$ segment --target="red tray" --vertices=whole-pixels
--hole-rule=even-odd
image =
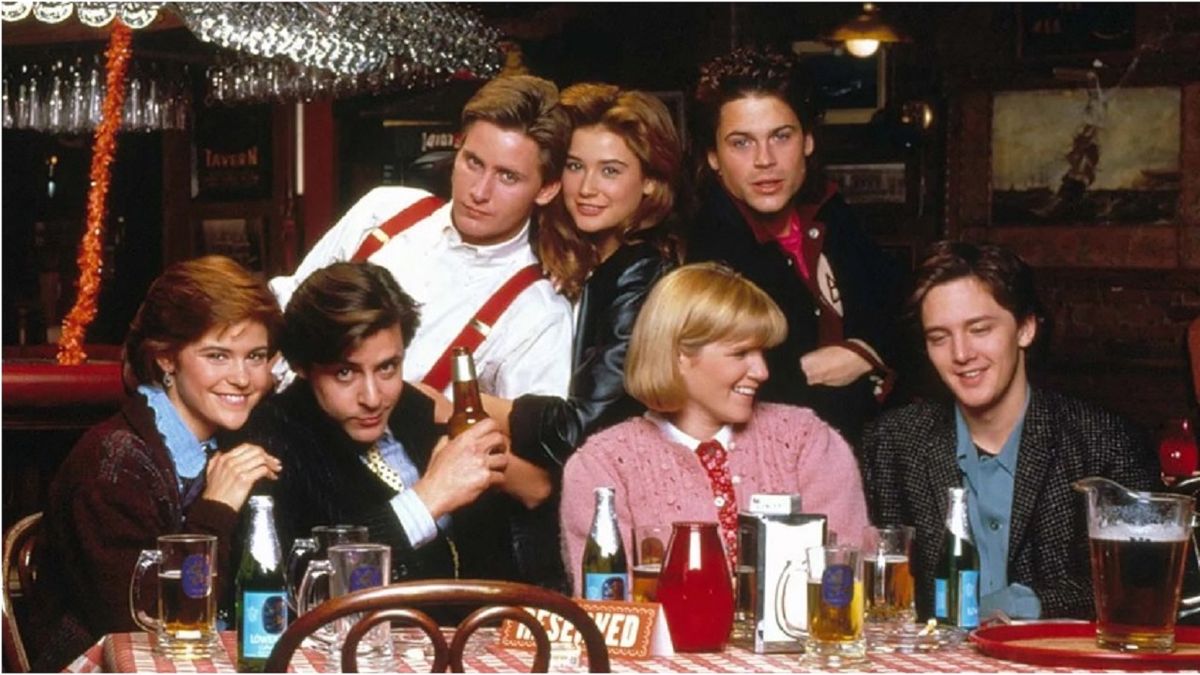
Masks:
[[[1062,667],[1137,670],[1188,669],[1200,668],[1200,627],[1176,626],[1176,650],[1170,654],[1120,652],[1101,648],[1096,642],[1095,623],[1034,622],[1021,624],[989,626],[977,629],[969,635],[969,639],[982,653],[997,658],[1037,665]]]

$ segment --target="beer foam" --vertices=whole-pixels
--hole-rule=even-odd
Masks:
[[[1089,526],[1089,538],[1110,541],[1129,541],[1174,542],[1186,540],[1188,536],[1188,528],[1180,525],[1170,524],[1135,525],[1126,523],[1114,525],[1099,525],[1093,524]]]

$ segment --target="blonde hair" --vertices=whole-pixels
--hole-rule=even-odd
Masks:
[[[564,89],[559,102],[570,118],[573,129],[599,127],[621,137],[639,163],[644,176],[652,181],[652,188],[628,219],[619,226],[618,238],[623,245],[644,237],[645,231],[663,222],[674,208],[683,159],[679,138],[666,105],[654,95],[634,90],[624,90],[614,85],[602,83],[579,83]],[[536,248],[544,268],[561,283],[563,296],[573,299],[579,296],[588,275],[598,263],[594,245],[579,232],[566,209],[562,191],[541,215]],[[668,231],[649,238],[666,258],[678,257],[678,243]]]
[[[787,323],[782,312],[774,301],[757,286],[729,268],[716,263],[707,262],[686,265],[671,272],[655,285],[641,309],[632,332],[625,367],[625,388],[628,393],[652,410],[665,413],[679,411],[686,402],[686,392],[678,369],[678,355],[693,354],[705,345],[721,341],[739,342],[748,341],[765,349],[777,345],[787,337]]]

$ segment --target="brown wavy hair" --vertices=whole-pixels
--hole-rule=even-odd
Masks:
[[[159,356],[176,354],[185,346],[198,340],[215,326],[230,326],[248,320],[260,323],[266,327],[271,354],[275,354],[282,326],[282,314],[275,298],[264,281],[256,277],[240,264],[228,257],[213,255],[176,263],[167,268],[152,284],[132,323],[124,345],[123,381],[130,391],[140,384],[162,383],[162,372],[156,360]]]
[[[644,175],[654,183],[651,193],[645,196],[628,220],[619,226],[618,236],[621,244],[643,241],[651,241],[665,257],[680,258],[680,241],[668,222],[678,194],[682,161],[682,151],[678,135],[668,110],[661,100],[650,94],[602,83],[580,83],[563,90],[559,101],[570,118],[573,129],[597,126],[620,136],[639,161]],[[545,270],[560,283],[560,293],[571,299],[578,298],[587,277],[599,262],[594,244],[577,229],[565,206],[565,199],[561,192],[540,216],[536,250]]]

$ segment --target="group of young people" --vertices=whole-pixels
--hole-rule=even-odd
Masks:
[[[317,525],[358,523],[393,550],[393,578],[501,578],[578,591],[580,560],[590,524],[593,487],[614,486],[623,537],[636,525],[698,519],[719,521],[730,558],[736,556],[736,514],[755,492],[800,493],[806,511],[824,513],[839,541],[854,543],[867,523],[916,525],[915,565],[919,614],[929,616],[949,485],[967,487],[981,556],[983,605],[1015,617],[1088,616],[1092,610],[1082,502],[1069,494],[1071,480],[1101,474],[1133,488],[1150,488],[1158,475],[1148,449],[1131,426],[1094,406],[1030,386],[1025,355],[1039,333],[1031,273],[1019,259],[996,246],[941,242],[918,268],[908,308],[951,399],[879,411],[896,378],[903,282],[894,262],[874,245],[813,161],[817,107],[805,77],[785,55],[742,48],[705,65],[696,91],[694,140],[702,169],[695,208],[685,208],[684,154],[671,115],[655,96],[595,82],[563,89],[531,75],[500,78],[484,85],[465,107],[448,203],[414,188],[382,187],[368,193],[312,248],[294,275],[263,283],[227,259],[211,257],[174,264],[151,286],[124,347],[130,400],[119,414],[87,433],[59,470],[46,511],[34,648],[38,664],[57,669],[108,632],[133,630],[126,597],[135,559],[161,534],[195,530],[218,535],[223,582],[231,580],[238,513],[253,489],[272,492],[283,545]],[[472,350],[489,419],[448,440],[449,351],[457,344]]]

